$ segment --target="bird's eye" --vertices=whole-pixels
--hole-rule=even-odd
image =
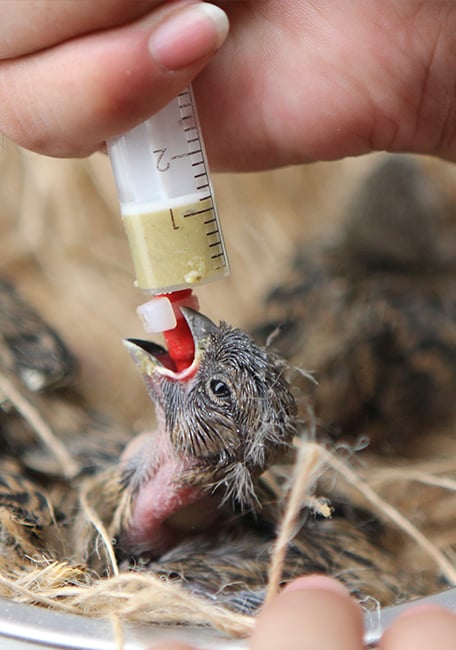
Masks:
[[[220,398],[226,398],[231,396],[231,391],[229,385],[221,379],[212,379],[209,383],[209,387],[211,392],[215,397]]]

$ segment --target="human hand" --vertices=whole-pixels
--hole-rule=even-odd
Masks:
[[[361,609],[338,582],[323,576],[310,576],[297,580],[289,585],[281,595],[264,608],[260,614],[249,644],[250,650],[311,650],[331,648],[331,650],[362,650],[364,646],[362,640],[363,626]],[[456,630],[456,615],[442,608],[428,606],[411,608],[399,617],[384,634],[378,645],[378,650],[430,650],[434,648],[441,650],[453,650],[455,646]],[[153,650],[193,650],[186,645],[169,643],[155,647]]]
[[[195,86],[207,149],[212,167],[245,170],[336,158],[379,150],[429,153],[456,160],[456,49],[453,42],[456,29],[456,3],[452,0],[384,0],[380,2],[360,0],[251,0],[224,4],[231,22],[230,35],[217,57],[196,80]]]
[[[209,157],[214,168],[244,170],[360,154],[371,150],[414,151],[456,159],[456,96],[454,91],[456,6],[453,0],[384,0],[380,3],[356,0],[219,0],[231,19],[231,35],[215,59],[205,68],[227,31],[222,12],[218,13],[219,34],[211,30],[208,16],[197,21],[193,0],[160,3],[156,0],[113,0],[56,2],[44,0],[3,0],[0,30],[0,130],[21,145],[49,155],[76,156],[87,155],[112,136],[121,133],[159,109],[204,69],[194,84]],[[166,24],[171,47],[165,59],[171,73],[149,53],[148,39]],[[180,26],[170,27],[170,18],[179,18]]]
[[[85,156],[102,147],[105,141],[133,127],[161,108],[180,92],[207,63],[226,37],[229,23],[224,12],[211,4],[189,0],[166,1],[158,0],[68,0],[64,2],[49,0],[3,0],[1,8],[0,39],[0,131],[19,144],[40,153],[55,156]]]

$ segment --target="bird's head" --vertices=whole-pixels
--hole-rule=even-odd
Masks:
[[[163,525],[177,521],[176,513],[193,504],[191,512],[214,511],[209,504],[229,502],[242,509],[252,508],[256,501],[255,480],[267,467],[280,458],[288,447],[296,431],[296,406],[285,375],[285,365],[279,358],[256,345],[247,334],[224,323],[217,326],[205,316],[188,308],[181,308],[194,339],[195,353],[192,365],[180,372],[175,371],[168,353],[164,348],[148,341],[128,339],[125,344],[142,373],[157,413],[157,428],[154,432],[142,434],[127,447],[123,459],[123,479],[132,488],[131,517],[127,536],[137,548],[152,548],[164,531]]]

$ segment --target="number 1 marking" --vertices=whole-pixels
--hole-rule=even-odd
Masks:
[[[179,226],[176,226],[175,220],[173,212],[173,209],[169,209],[170,214],[171,218],[172,226],[173,226],[173,230],[176,230],[180,228]]]

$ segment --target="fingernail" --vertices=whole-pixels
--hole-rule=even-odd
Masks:
[[[186,5],[167,15],[154,31],[149,40],[149,48],[152,55],[158,63],[166,69],[172,71],[183,69],[203,58],[216,52],[225,40],[229,29],[229,21],[224,11],[215,5],[204,2],[199,2],[194,4]]]
[[[296,579],[292,582],[286,585],[283,592],[287,592],[308,589],[330,591],[348,596],[349,596],[349,592],[341,583],[330,577],[322,575],[310,575],[308,576],[304,576]]]

